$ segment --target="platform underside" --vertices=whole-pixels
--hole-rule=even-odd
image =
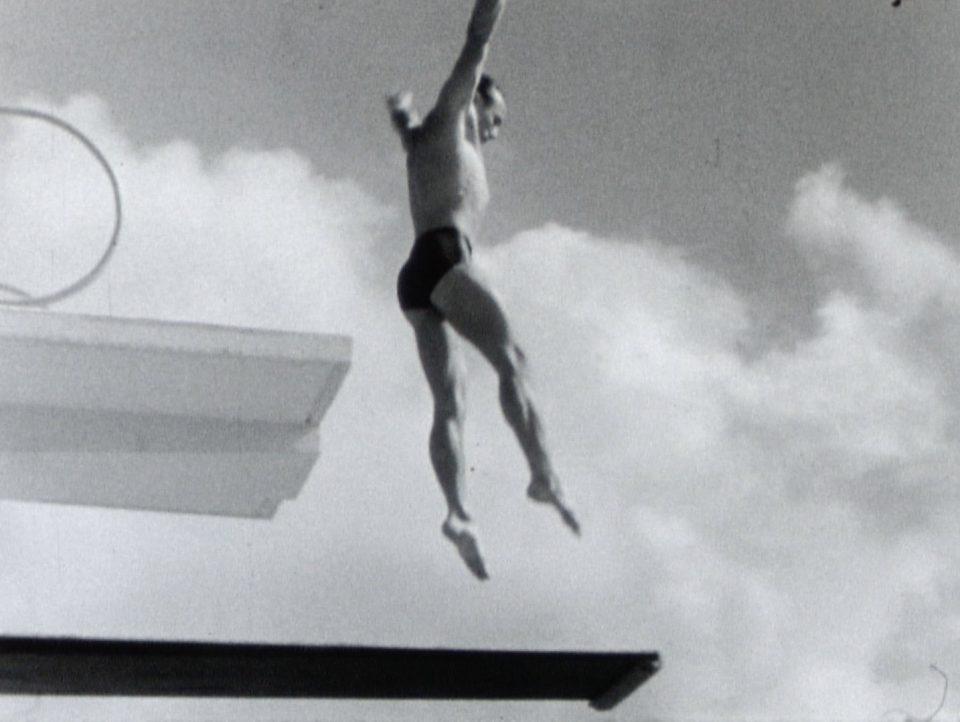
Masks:
[[[596,709],[611,709],[640,686],[660,668],[658,653],[460,650],[338,646],[316,646],[64,639],[0,637],[0,694],[33,695],[174,697],[409,699],[586,700]]]

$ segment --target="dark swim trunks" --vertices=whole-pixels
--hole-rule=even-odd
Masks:
[[[435,309],[430,299],[432,293],[438,282],[451,268],[471,257],[472,249],[469,239],[455,227],[439,227],[423,233],[415,241],[409,257],[399,273],[397,284],[398,301],[402,310],[425,309]]]

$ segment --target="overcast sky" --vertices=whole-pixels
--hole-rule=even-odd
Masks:
[[[0,628],[4,633],[441,646],[659,650],[665,668],[617,711],[603,718],[579,704],[277,703],[0,699],[3,719],[75,720],[580,719],[901,719],[933,712],[944,682],[931,665],[960,680],[960,439],[960,140],[960,3],[950,0],[818,0],[510,2],[495,38],[487,69],[501,81],[510,109],[501,139],[486,151],[493,196],[476,256],[498,286],[527,350],[559,469],[582,514],[585,537],[574,541],[552,515],[525,502],[525,466],[498,412],[494,375],[471,353],[467,444],[471,503],[486,545],[491,581],[477,584],[438,533],[445,509],[426,455],[430,402],[409,331],[394,301],[394,277],[412,242],[401,150],[383,112],[383,94],[408,87],[426,111],[459,50],[470,8],[469,0],[361,0],[205,2],[0,0],[0,103],[54,111],[89,134],[112,162],[124,195],[125,223],[119,249],[101,281],[57,310],[352,335],[354,367],[323,425],[323,454],[303,492],[269,523],[0,503]],[[0,282],[49,291],[80,275],[100,255],[111,226],[109,187],[95,164],[69,137],[33,122],[0,120]],[[951,689],[943,719],[960,713],[960,696]]]

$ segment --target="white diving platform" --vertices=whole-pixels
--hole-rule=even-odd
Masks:
[[[282,332],[0,308],[0,499],[259,518],[272,518],[282,501],[294,498],[307,480],[320,454],[320,423],[343,382],[350,364],[352,341],[346,336]]]

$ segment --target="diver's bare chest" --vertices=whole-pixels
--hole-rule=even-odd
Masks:
[[[478,192],[482,195],[486,194],[486,175],[482,156],[467,140],[456,143],[423,144],[412,151],[408,160],[408,170],[411,182],[416,186],[429,187],[439,190],[438,186],[444,186],[447,191],[455,191],[467,195]]]

